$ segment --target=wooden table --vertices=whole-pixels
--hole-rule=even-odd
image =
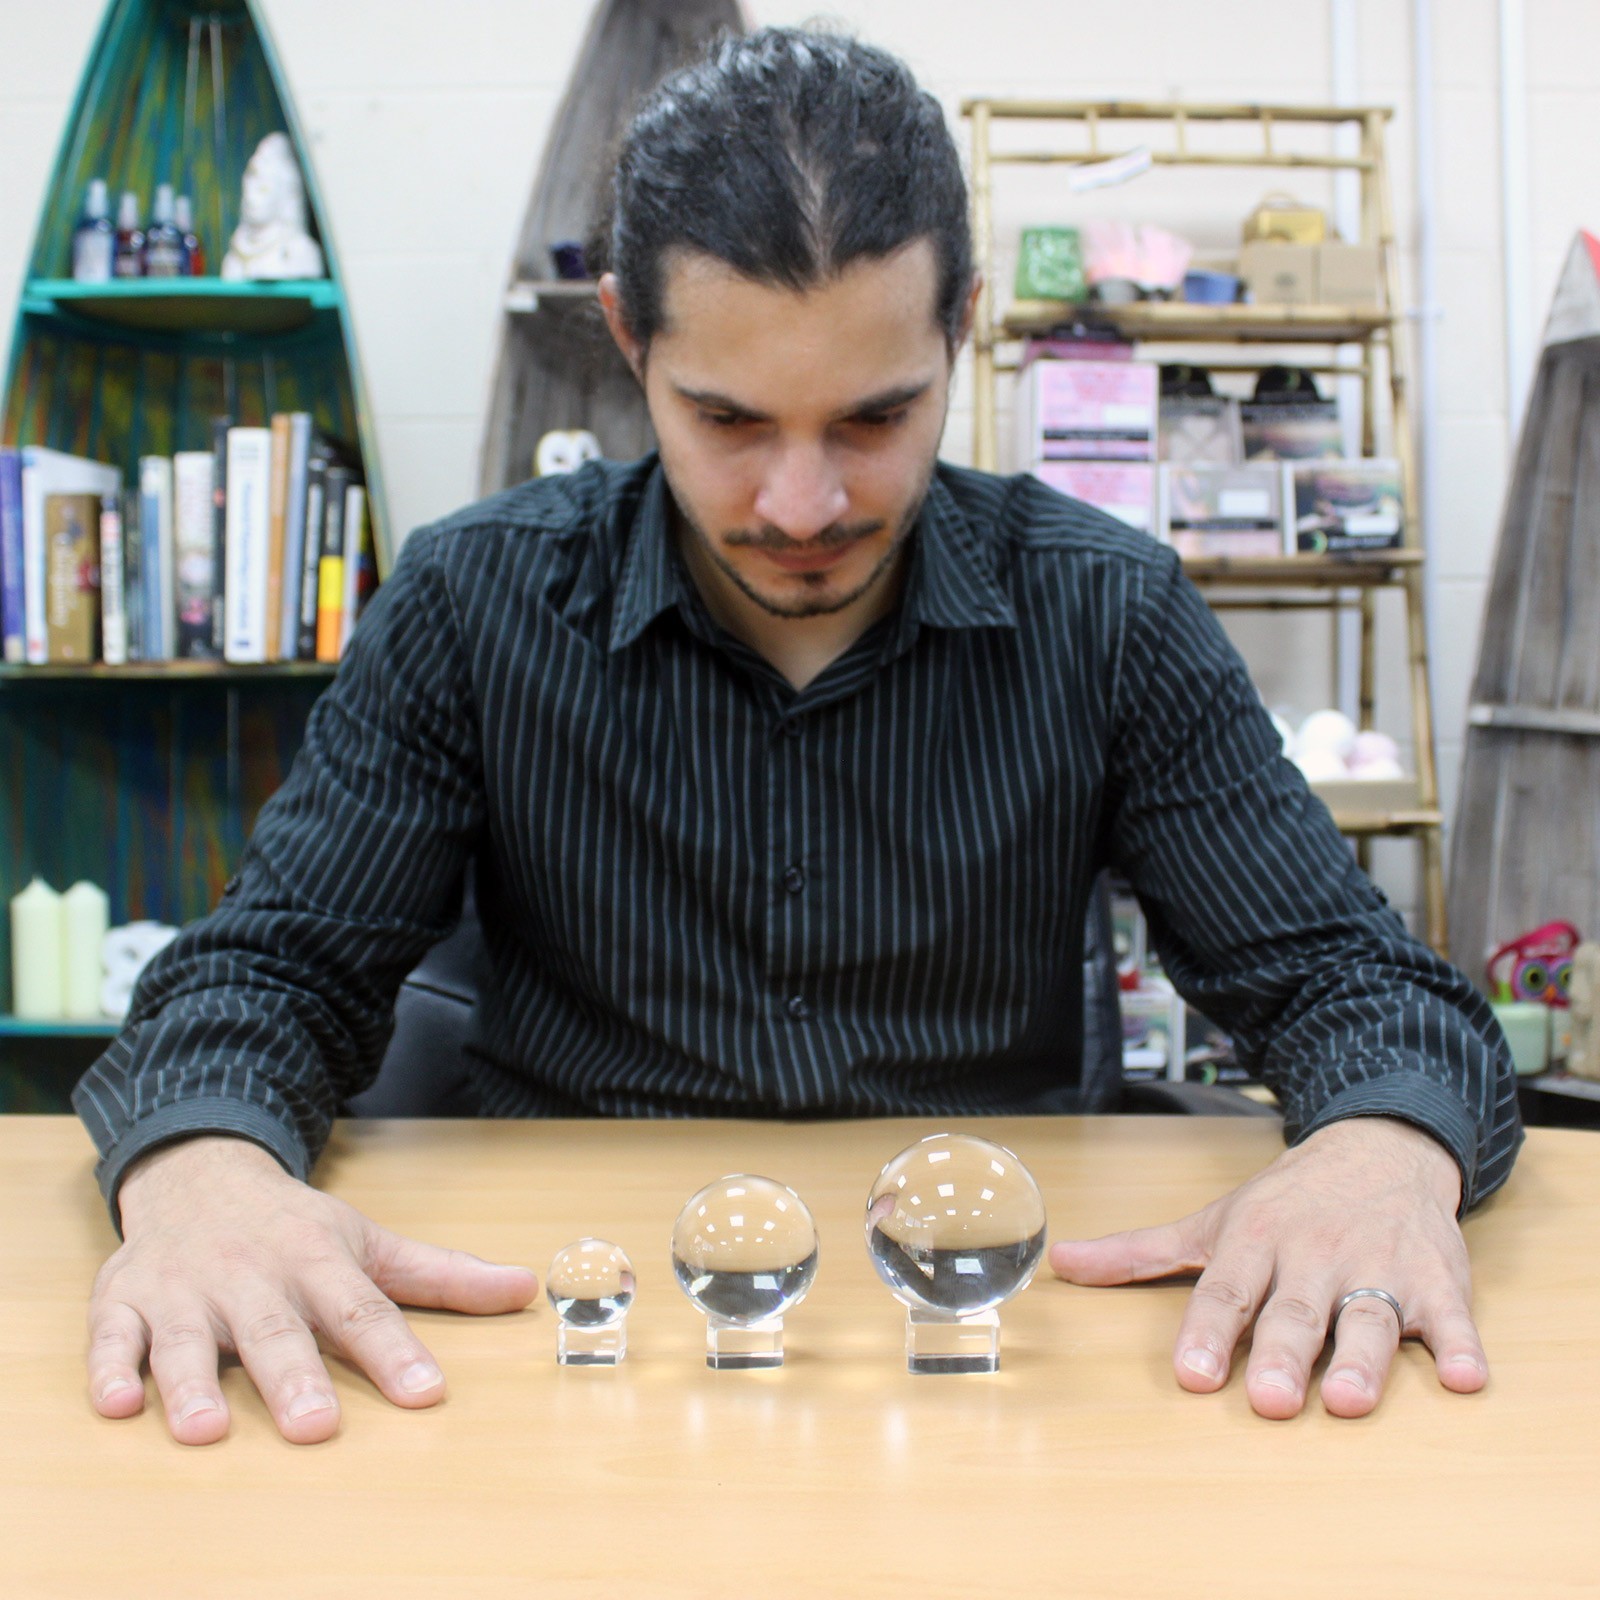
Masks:
[[[860,1231],[866,1189],[881,1163],[934,1124],[343,1123],[318,1180],[397,1230],[544,1270],[556,1248],[588,1232],[613,1238],[631,1252],[642,1284],[622,1368],[558,1369],[550,1307],[496,1319],[416,1315],[452,1386],[448,1401],[428,1413],[393,1410],[353,1371],[337,1371],[345,1423],[334,1441],[310,1449],[282,1443],[240,1369],[226,1373],[233,1432],[208,1450],[174,1445],[155,1405],[131,1422],[98,1419],[84,1395],[84,1301],[95,1269],[115,1242],[92,1184],[88,1137],[68,1118],[0,1118],[0,1341],[5,1447],[0,1453],[0,1595],[224,1597],[561,1595],[630,1596],[1156,1596],[1523,1597],[1600,1593],[1600,1393],[1594,1344],[1600,1303],[1600,1141],[1583,1130],[1534,1130],[1509,1187],[1467,1223],[1493,1377],[1479,1397],[1446,1394],[1421,1346],[1406,1345],[1377,1414],[1358,1423],[1331,1418],[1316,1404],[1286,1424],[1250,1412],[1239,1375],[1211,1398],[1180,1392],[1169,1369],[1183,1286],[1087,1291],[1043,1275],[1004,1312],[1003,1372],[994,1377],[912,1378],[904,1371],[901,1313],[870,1270]],[[712,1373],[703,1366],[703,1324],[671,1280],[666,1243],[678,1205],[707,1179],[742,1168],[783,1178],[807,1198],[821,1226],[822,1266],[811,1296],[788,1320],[788,1363],[779,1371]],[[1162,1221],[1200,1205],[1272,1159],[1277,1125],[1252,1119],[1021,1119],[967,1125],[1013,1146],[1040,1179],[1056,1237]]]

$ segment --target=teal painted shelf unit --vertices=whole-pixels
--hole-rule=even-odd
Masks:
[[[393,547],[346,293],[320,192],[278,58],[255,0],[111,0],[91,50],[48,186],[14,326],[0,432],[6,446],[42,445],[109,462],[135,483],[139,457],[210,448],[213,416],[264,427],[276,411],[309,410],[320,430],[360,451],[380,578],[388,574]],[[107,888],[113,924],[143,918],[183,923],[214,905],[261,805],[287,774],[311,708],[333,669],[305,662],[247,669],[197,661],[115,667],[8,666],[0,670],[0,894],[6,902],[36,874],[60,889],[83,877]],[[191,195],[210,270],[215,273],[238,221],[243,169],[261,138],[287,132],[305,182],[310,227],[322,246],[327,277],[303,282],[238,282],[209,277],[82,283],[71,280],[71,241],[90,179],[104,178],[113,197],[131,189],[147,208],[159,182]],[[24,1023],[11,1016],[10,917],[0,918],[0,1108],[58,1109],[71,1078],[103,1044],[110,1024]]]

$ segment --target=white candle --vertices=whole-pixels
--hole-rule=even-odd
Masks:
[[[102,975],[101,949],[109,923],[109,900],[104,890],[86,881],[78,881],[61,897],[61,961],[63,996],[63,1016],[74,1019],[99,1018]]]
[[[61,896],[37,877],[10,902],[14,1015],[26,1020],[54,1020],[63,1016],[62,931]]]

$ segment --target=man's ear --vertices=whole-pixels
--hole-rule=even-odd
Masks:
[[[628,365],[642,385],[644,380],[645,347],[634,337],[626,322],[622,308],[618,281],[614,273],[604,273],[598,281],[598,298],[609,332]]]
[[[978,302],[984,286],[984,280],[981,273],[974,273],[966,299],[955,345],[955,353],[965,346],[971,334],[975,319]]]

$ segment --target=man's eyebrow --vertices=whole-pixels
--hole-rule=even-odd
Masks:
[[[931,386],[931,379],[893,387],[866,397],[839,414],[839,419],[888,412],[908,404],[924,395]],[[770,416],[752,409],[729,396],[714,391],[695,389],[675,383],[674,390],[684,399],[698,406],[753,422],[765,422],[773,420]]]

